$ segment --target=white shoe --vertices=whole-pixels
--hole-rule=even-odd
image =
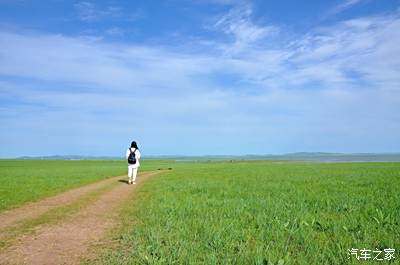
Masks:
[[[135,182],[130,183],[136,185],[136,182]]]
[[[128,180],[128,184],[132,184],[132,181],[130,180]]]

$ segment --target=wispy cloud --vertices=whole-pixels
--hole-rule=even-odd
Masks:
[[[102,9],[102,8],[97,7],[93,2],[83,1],[76,3],[74,6],[78,14],[80,20],[88,22],[91,22],[99,20],[105,18],[113,18],[120,17],[122,14],[121,8],[114,6],[107,6],[107,7]]]
[[[226,34],[233,37],[233,44],[234,45],[230,46],[229,52],[237,53],[260,41],[265,40],[265,38],[274,34],[278,32],[278,28],[272,25],[259,25],[255,24],[252,20],[252,9],[250,4],[246,2],[237,5],[233,8],[226,14],[219,17],[218,18],[214,25],[214,29],[220,30]]]
[[[269,26],[279,31],[277,26],[252,23],[252,11],[249,7],[239,10],[235,8],[219,18],[213,30],[232,36],[234,40],[211,40],[206,48],[197,46],[191,42],[179,50],[171,46],[143,45],[109,42],[105,40],[42,33],[12,32],[0,31],[0,77],[1,122],[14,131],[23,132],[28,128],[36,135],[55,133],[45,139],[57,146],[59,132],[69,132],[67,141],[78,150],[96,150],[96,144],[114,139],[109,144],[111,149],[120,148],[133,133],[143,137],[138,140],[146,145],[148,154],[159,152],[159,146],[173,150],[174,146],[191,147],[192,153],[210,153],[209,146],[214,146],[213,153],[264,152],[266,146],[278,152],[324,149],[334,151],[388,151],[399,146],[384,146],[373,139],[382,135],[384,128],[391,130],[392,134],[386,133],[385,137],[395,140],[396,133],[400,132],[400,118],[397,114],[400,110],[400,53],[398,44],[400,40],[400,17],[398,13],[387,15],[363,17],[339,22],[333,25],[315,29],[304,35],[295,37],[286,45],[269,45]],[[0,135],[1,144],[25,137],[11,136],[3,131]],[[238,136],[249,149],[236,150],[230,143],[236,142]],[[333,150],[329,139],[340,139]],[[104,130],[104,123],[110,128],[103,135],[96,133]],[[86,147],[80,147],[79,137],[85,139]],[[216,47],[225,47],[222,51]],[[367,140],[371,145],[365,146]]]
[[[233,5],[238,3],[240,1],[236,0],[194,0],[195,2],[200,3],[210,4],[210,3],[214,4],[227,5]]]
[[[0,69],[0,74],[45,80],[83,83],[113,88],[132,86],[172,86],[180,81],[185,82],[183,86],[190,84],[196,77],[211,77],[222,73],[234,75],[243,82],[255,85],[283,87],[315,81],[322,82],[322,87],[338,83],[350,83],[361,80],[369,84],[382,85],[386,88],[400,86],[396,72],[399,68],[400,57],[396,43],[400,43],[400,19],[398,14],[360,18],[344,21],[328,27],[318,28],[301,37],[294,39],[285,46],[271,48],[270,45],[264,45],[269,27],[276,28],[275,26],[255,26],[248,21],[252,10],[245,9],[245,14],[239,13],[239,19],[234,15],[238,11],[230,12],[216,23],[223,34],[232,33],[235,37],[234,41],[219,41],[215,47],[222,46],[228,50],[247,51],[233,58],[229,55],[216,49],[203,50],[196,47],[186,47],[185,51],[175,51],[174,47],[162,46],[148,46],[108,43],[100,39],[91,39],[44,34],[22,34],[0,31],[0,39],[2,62]],[[116,28],[109,33],[119,33]]]
[[[396,30],[400,25],[400,19],[398,15],[367,17],[349,20],[339,23],[333,26],[319,29],[309,34],[301,40],[297,42],[298,48],[298,52],[292,59],[304,67],[301,72],[307,71],[313,74],[305,74],[305,80],[318,76],[318,74],[327,70],[332,71],[328,76],[321,78],[328,85],[336,84],[335,81],[358,84],[364,86],[374,86],[383,89],[398,89],[400,86],[400,78],[396,77],[395,72],[400,71],[400,56],[398,52],[398,48],[392,43],[398,43],[400,40],[400,35]],[[332,79],[326,79],[330,77],[335,77]]]
[[[104,31],[104,32],[106,35],[115,36],[122,36],[126,33],[125,32],[122,28],[117,27],[113,27],[111,28],[110,28]]]
[[[354,6],[363,2],[365,2],[365,0],[344,0],[343,2],[337,5],[331,9],[325,14],[325,18],[328,17],[338,14],[344,11],[353,7]]]

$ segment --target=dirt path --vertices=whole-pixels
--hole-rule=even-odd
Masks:
[[[31,219],[37,217],[50,210],[64,205],[68,203],[72,203],[80,198],[84,195],[101,188],[111,184],[122,178],[120,177],[114,177],[87,185],[67,191],[45,199],[22,206],[22,207],[10,210],[0,213],[0,230],[6,228],[26,219]]]
[[[147,178],[161,172],[139,173],[137,185],[128,185],[122,181],[112,189],[104,193],[92,204],[78,212],[74,217],[57,224],[40,227],[33,235],[22,236],[16,244],[4,250],[0,255],[0,264],[38,264],[42,265],[47,264],[78,264],[81,258],[87,251],[89,246],[103,237],[105,232],[115,224],[119,208],[129,197],[136,187]],[[61,201],[69,201],[60,194],[57,201],[56,205],[62,205]],[[121,177],[107,180],[108,181],[118,181],[124,179]],[[44,203],[38,202],[38,205],[47,205]],[[107,185],[101,182],[95,184],[102,185]],[[48,205],[52,207],[58,207],[51,204]],[[85,193],[81,189],[80,193]],[[50,203],[49,199],[45,200]],[[24,218],[28,218],[25,214]],[[88,188],[88,186],[82,188]]]

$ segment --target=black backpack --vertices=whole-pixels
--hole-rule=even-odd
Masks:
[[[138,149],[134,149],[133,153],[130,147],[129,149],[130,151],[130,153],[128,157],[128,164],[136,164],[137,159],[136,161],[135,151]]]

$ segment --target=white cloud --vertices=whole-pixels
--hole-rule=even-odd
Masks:
[[[195,2],[208,4],[210,3],[214,4],[227,5],[233,5],[238,3],[240,1],[236,0],[195,0]]]
[[[365,1],[366,0],[344,0],[343,2],[337,5],[330,10],[325,14],[325,18],[332,16],[345,11],[346,10],[352,7]]]
[[[400,19],[398,14],[360,18],[341,22],[329,27],[318,28],[301,37],[294,39],[285,46],[271,48],[271,45],[265,45],[265,27],[249,24],[251,10],[241,11],[237,17],[234,9],[216,23],[224,33],[232,32],[235,36],[235,42],[212,42],[215,47],[221,46],[231,51],[239,51],[232,58],[232,53],[221,52],[217,49],[200,49],[191,46],[177,52],[173,47],[150,46],[108,43],[101,39],[92,39],[45,34],[0,32],[0,55],[2,59],[0,74],[42,80],[67,82],[100,87],[104,89],[144,89],[150,87],[182,92],[188,87],[202,80],[214,89],[220,85],[213,84],[213,77],[220,74],[232,74],[242,84],[259,88],[286,88],[303,85],[308,82],[320,82],[321,87],[335,86],[339,85],[348,87],[354,83],[365,84],[369,86],[394,89],[400,87],[400,81],[397,74],[400,66],[400,56],[398,45],[400,41]],[[236,24],[245,25],[246,30]]]
[[[114,28],[110,28],[104,31],[104,32],[106,35],[115,36],[123,36],[125,33],[126,32],[122,29],[118,27],[112,27]]]
[[[266,26],[261,26],[253,23],[251,19],[252,17],[252,9],[249,3],[243,3],[238,5],[233,8],[226,14],[218,18],[214,25],[215,29],[223,31],[224,33],[233,37],[233,45],[229,46],[226,51],[233,54],[242,52],[244,50],[250,48],[252,44],[255,44],[269,36],[278,33],[278,28],[274,26],[270,25]]]
[[[309,34],[304,38],[297,42],[297,51],[291,59],[299,65],[303,65],[302,69],[311,69],[310,73],[304,73],[304,79],[313,79],[325,71],[332,71],[324,78],[316,80],[324,81],[328,84],[336,83],[332,81],[342,82],[342,84],[353,82],[361,84],[370,87],[379,87],[382,89],[400,89],[400,77],[396,74],[400,69],[400,55],[397,43],[400,43],[400,32],[396,29],[400,28],[400,17],[397,15],[368,17],[361,19],[348,20],[330,27],[321,28]]]
[[[351,7],[357,4],[358,4],[364,0],[345,0],[345,1],[337,6],[336,9],[340,11]]]
[[[117,44],[108,44],[96,39],[66,37],[61,35],[50,35],[42,34],[30,35],[0,32],[0,43],[1,49],[0,54],[3,58],[0,68],[0,74],[48,81],[69,82],[92,86],[97,86],[103,89],[127,89],[144,90],[148,87],[153,87],[169,89],[171,93],[175,90],[181,90],[190,84],[190,77],[195,74],[207,73],[212,68],[210,63],[212,58],[201,55],[187,55],[166,50],[160,47],[151,47]]]
[[[112,18],[119,17],[123,14],[120,8],[115,6],[107,6],[106,8],[102,9],[96,7],[94,3],[86,1],[77,2],[74,6],[77,12],[79,17],[81,21],[91,22],[99,20],[105,18]]]
[[[205,149],[209,143],[220,148],[220,153],[255,152],[268,152],[268,145],[277,152],[313,150],[348,151],[386,151],[400,146],[385,146],[372,139],[384,136],[391,139],[400,132],[400,119],[397,114],[400,110],[400,51],[400,18],[398,14],[366,17],[341,22],[328,27],[317,28],[302,36],[298,36],[286,45],[272,48],[267,43],[270,34],[264,27],[251,22],[251,10],[243,9],[239,12],[235,9],[219,19],[215,26],[223,33],[234,35],[234,41],[209,41],[206,47],[221,46],[227,50],[209,49],[187,46],[177,51],[176,47],[111,43],[104,40],[39,33],[20,33],[0,32],[0,75],[6,77],[0,84],[0,96],[4,102],[17,100],[18,104],[1,106],[0,120],[9,128],[32,127],[39,133],[61,129],[74,135],[81,129],[87,131],[87,142],[94,145],[106,139],[100,134],[91,140],[92,134],[106,123],[115,139],[126,139],[133,130],[139,130],[150,153],[160,152],[158,146],[170,147],[165,142],[183,145],[185,138],[198,153],[210,153]],[[253,149],[230,150],[229,142],[234,142],[239,137]],[[333,145],[328,139],[337,139],[342,145],[334,143],[336,150],[328,148]],[[8,141],[11,136],[1,135],[2,141]],[[389,128],[391,132],[385,134],[382,128]],[[164,134],[158,136],[162,127]],[[364,146],[369,141],[373,144]]]

